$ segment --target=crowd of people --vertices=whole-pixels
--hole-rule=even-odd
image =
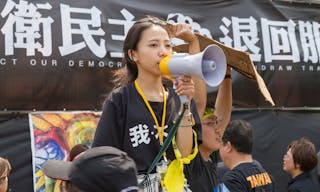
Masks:
[[[214,107],[206,108],[207,100],[207,92],[205,82],[198,77],[182,76],[169,82],[161,73],[159,65],[162,58],[172,54],[171,37],[180,38],[189,44],[189,54],[195,54],[200,52],[199,42],[190,25],[186,24],[169,24],[158,18],[149,16],[138,21],[130,28],[125,39],[123,49],[124,56],[123,61],[124,67],[115,73],[115,88],[104,102],[102,114],[94,138],[92,148],[68,165],[75,168],[68,171],[68,177],[64,177],[52,175],[51,171],[57,170],[58,162],[49,161],[44,167],[44,173],[55,178],[68,180],[84,191],[88,191],[89,187],[71,176],[80,177],[92,184],[91,191],[190,191],[235,191],[244,192],[259,191],[268,192],[275,191],[275,182],[272,176],[265,170],[261,164],[252,157],[253,136],[251,124],[243,120],[234,120],[230,122],[232,105],[231,69],[227,67],[226,76],[220,85]],[[304,139],[310,147],[301,155],[300,145],[300,140],[296,141],[289,145],[287,154],[284,159],[284,170],[292,175],[293,181],[289,183],[288,191],[318,191],[317,185],[312,186],[307,173],[317,165],[317,158],[313,158],[315,149],[311,142]],[[95,150],[106,149],[106,145],[108,149],[124,151],[122,160],[129,162],[130,166],[113,160],[114,166],[112,170],[109,165],[102,165],[110,162],[110,154],[102,154],[101,158],[107,158],[103,163],[94,163],[99,160],[87,154],[98,154]],[[116,172],[124,178],[133,178],[124,185],[112,188],[114,184],[123,183],[124,179],[114,180],[119,177],[111,178],[106,172]],[[165,139],[176,126],[176,132],[172,142],[164,152],[160,152],[165,146]],[[218,167],[219,155],[227,170],[223,176],[218,174]],[[173,187],[166,181],[166,177],[176,179],[176,185],[182,185]],[[185,112],[181,117],[181,123],[176,125],[176,120],[179,116],[183,108]],[[93,164],[83,165],[87,156],[91,157]],[[188,96],[188,102],[184,103],[179,99],[182,94]],[[157,170],[155,163],[161,163],[161,175]],[[309,159],[298,158],[302,156],[306,158],[308,153],[312,158],[312,164]],[[308,184],[309,190],[303,190],[304,183]],[[290,154],[292,158],[290,163],[287,158]],[[93,176],[95,170],[100,177]],[[175,177],[167,176],[175,172]],[[154,160],[159,156],[161,157],[159,161]],[[181,174],[184,180],[180,183]],[[110,169],[110,171],[102,171],[102,169]],[[302,165],[308,164],[307,169]],[[178,158],[180,162],[174,161]]]
[[[253,139],[252,127],[249,122],[242,120],[234,120],[230,121],[232,108],[231,70],[228,66],[225,77],[220,85],[214,106],[207,107],[207,92],[205,82],[198,77],[181,76],[171,81],[162,75],[158,65],[162,58],[172,53],[171,37],[180,38],[189,44],[189,54],[195,54],[200,52],[199,42],[190,25],[181,23],[170,24],[156,17],[149,16],[138,21],[130,28],[125,39],[123,49],[124,57],[122,63],[126,66],[115,73],[115,88],[110,94],[103,105],[103,111],[90,148],[83,146],[77,146],[68,161],[49,160],[44,164],[43,169],[44,174],[51,178],[63,180],[61,191],[76,192],[91,192],[168,191],[188,191],[205,192],[209,191],[254,192],[270,192],[275,191],[276,182],[273,178],[252,155]],[[289,192],[313,192],[320,191],[318,184],[310,175],[310,171],[316,167],[318,160],[315,147],[307,138],[301,138],[288,145],[288,150],[283,159],[283,170],[291,175],[292,179],[287,187]],[[9,162],[4,159],[0,159],[0,192],[7,190],[7,177],[11,169]],[[166,178],[177,178],[176,186],[172,187]],[[224,165],[224,172],[219,171],[218,164],[220,157]],[[170,143],[167,147],[166,140],[173,131],[174,134]],[[181,95],[187,95],[188,101],[183,103],[180,99]],[[156,167],[161,163],[161,175]],[[176,118],[180,118],[179,124]],[[159,161],[155,160],[159,155]],[[161,152],[164,147],[168,148]]]

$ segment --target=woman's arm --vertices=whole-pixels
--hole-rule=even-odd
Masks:
[[[187,24],[169,24],[171,25],[170,29],[172,34],[176,37],[185,41],[189,46],[189,54],[191,55],[196,54],[200,52],[200,46],[199,41],[196,35],[193,33],[191,25]],[[207,93],[206,84],[202,78],[200,77],[193,76],[192,79],[194,83],[195,87],[194,99],[196,103],[198,113],[200,117],[202,116],[205,110],[206,105],[207,101]]]
[[[206,86],[204,82],[201,78],[193,76],[191,80],[190,77],[181,77],[181,83],[176,83],[177,91],[178,95],[187,95],[190,100],[196,96],[198,99],[196,100],[197,104],[198,113],[202,115],[204,111],[206,103]],[[186,157],[191,153],[193,144],[192,121],[193,123],[192,116],[190,109],[190,105],[185,114],[182,120],[179,128],[177,132],[176,139],[177,146],[182,156],[182,157]],[[200,52],[200,47],[199,42],[197,36],[193,32],[190,24],[176,23],[178,24],[170,24],[170,30],[172,35],[185,41],[189,44],[189,54],[195,54]]]

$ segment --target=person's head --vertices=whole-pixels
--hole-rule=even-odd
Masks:
[[[104,146],[93,148],[87,150],[75,158],[72,162],[68,161],[49,160],[43,165],[42,169],[45,175],[51,178],[68,181],[66,187],[68,192],[105,192],[138,191],[136,166],[133,160],[124,152],[109,146]]]
[[[166,26],[167,24],[166,22],[156,17],[148,16],[148,17],[141,19],[134,24],[129,30],[125,39],[123,49],[124,57],[122,61],[125,67],[121,70],[117,70],[116,75],[117,79],[116,83],[125,84],[123,83],[133,82],[137,77],[139,73],[147,72],[156,74],[160,75],[159,64],[160,59],[164,56],[170,54],[172,50],[171,42],[169,37],[169,33]]]
[[[209,150],[211,151],[215,151],[219,149],[220,148],[222,143],[221,140],[221,134],[217,128],[218,119],[216,115],[214,113],[214,109],[210,108],[206,108],[205,112],[201,120],[202,130],[202,137],[203,141],[202,146],[203,146]]]
[[[85,145],[86,144],[78,144],[74,146],[71,149],[67,160],[69,161],[73,161],[75,159],[84,152],[90,148]],[[60,187],[60,191],[63,192],[76,192],[80,191],[77,187],[68,181],[62,181]]]
[[[8,160],[1,157],[0,158],[0,192],[6,192],[8,187],[8,176],[11,170],[11,165]]]
[[[232,120],[228,125],[222,137],[222,146],[220,149],[220,155],[226,166],[230,167],[229,164],[229,160],[236,161],[233,159],[229,159],[235,157],[230,155],[251,155],[252,151],[253,141],[252,127],[250,123],[244,120]]]
[[[283,158],[283,170],[289,173],[294,176],[296,173],[303,172],[308,172],[312,170],[313,168],[317,166],[317,162],[318,162],[317,156],[314,144],[309,140],[305,138],[300,138],[302,139],[295,140],[290,143],[287,147],[287,151]]]

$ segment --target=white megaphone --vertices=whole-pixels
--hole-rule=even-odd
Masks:
[[[200,77],[210,86],[216,86],[220,84],[223,80],[225,76],[227,66],[226,57],[223,51],[219,46],[215,45],[209,45],[205,50],[197,54],[191,55],[184,53],[175,53],[165,57],[160,61],[160,70],[162,74],[171,78],[176,78],[183,75],[190,76],[196,76]],[[187,98],[185,99],[181,98],[183,103],[187,102]]]

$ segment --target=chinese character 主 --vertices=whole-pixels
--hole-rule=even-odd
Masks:
[[[116,19],[108,19],[109,24],[116,25],[118,25],[123,26],[123,30],[124,30],[122,35],[118,35],[112,34],[111,36],[112,40],[120,41],[124,41],[127,34],[130,28],[131,28],[135,21],[132,19],[136,18],[128,11],[129,10],[123,9],[120,11],[124,18],[124,20]],[[111,52],[110,55],[113,58],[121,58],[123,57],[123,53],[121,52]]]

